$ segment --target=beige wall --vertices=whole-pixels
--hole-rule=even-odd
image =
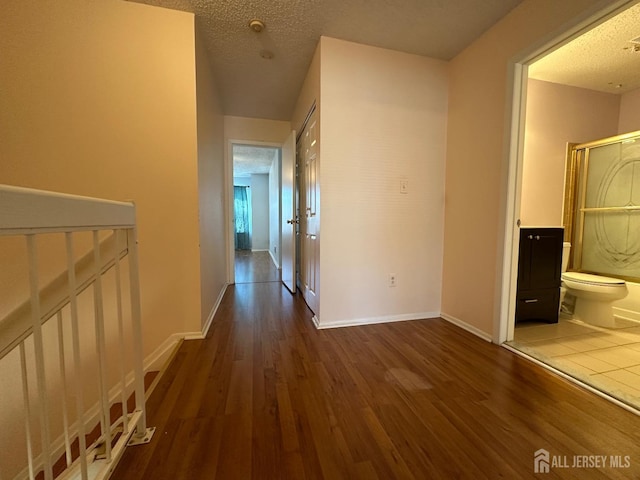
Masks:
[[[526,121],[524,146],[521,209],[520,218],[524,226],[562,226],[562,214],[565,166],[567,143],[582,143],[616,135],[620,108],[620,96],[530,79],[528,83]]]
[[[447,102],[447,67],[445,62],[373,47],[321,37],[320,100],[320,154],[321,212],[320,251],[321,287],[319,322],[324,326],[438,316],[440,311],[444,180]],[[408,180],[408,194],[400,193],[400,180]],[[389,287],[389,273],[397,274],[397,287]]]
[[[320,94],[320,80],[321,58],[320,52],[323,44],[320,41],[317,46],[308,71],[300,91],[292,117],[291,126],[299,133],[304,121],[309,113],[314,103],[316,104],[318,123],[321,115]]]
[[[144,345],[143,355],[147,357],[175,333],[201,331],[199,231],[198,222],[198,166],[193,15],[116,0],[89,2],[83,0],[47,1],[28,0],[23,2],[0,2],[0,160],[0,183],[120,200],[133,200],[137,204]],[[25,462],[19,379],[13,378],[12,396],[0,394],[3,429],[10,434],[3,437],[1,452],[3,472],[9,479]],[[64,250],[59,241],[44,243],[39,253],[46,275],[64,268]],[[118,374],[112,347],[113,323],[107,322],[107,353],[110,377]],[[84,360],[95,346],[87,326],[81,327],[84,369],[92,362]],[[17,261],[0,247],[0,278]],[[97,382],[84,382],[85,400],[87,407],[97,398]],[[3,360],[3,374],[19,372],[15,351]],[[56,362],[47,362],[48,386],[53,390],[60,380],[48,367]],[[106,317],[114,319],[113,302],[105,302]],[[86,234],[78,234],[78,248],[89,243]],[[105,276],[106,293],[114,282],[112,274]],[[51,423],[54,438],[60,433],[58,420]],[[81,304],[80,312],[91,311],[91,302]],[[11,293],[21,300],[27,297],[24,290]],[[92,316],[82,316],[83,325],[94,322]],[[49,321],[44,330],[55,329],[55,324]],[[50,393],[54,407],[59,399]],[[3,375],[2,386],[10,384]],[[7,369],[6,361],[15,363]]]
[[[619,134],[621,134],[640,130],[640,89],[635,90],[621,95],[620,113],[618,131]]]
[[[1,2],[0,7],[0,130],[0,183],[120,200],[133,199],[138,207],[144,339],[144,354],[148,355],[174,332],[200,331],[200,268],[198,242],[198,180],[193,15],[114,0],[95,2],[72,0],[62,2],[29,0],[24,2]]]
[[[227,264],[225,244],[224,153],[224,121],[217,88],[207,52],[200,38],[198,29],[196,26],[196,70],[198,157],[199,216],[200,236],[201,302],[201,328],[207,328],[217,302],[226,287],[226,274]]]
[[[505,143],[510,124],[505,115],[509,95],[507,66],[513,56],[548,38],[567,22],[595,5],[604,3],[595,0],[526,0],[450,62],[449,107],[447,138],[447,148],[444,261],[442,312],[490,335],[498,321],[499,309],[496,292],[499,284],[498,252],[502,255],[502,233],[504,214],[501,208],[508,171],[505,153]]]
[[[233,140],[241,140],[257,142],[278,143],[282,144],[291,130],[291,123],[287,121],[272,120],[255,118],[228,116],[224,116],[224,131],[226,139]]]

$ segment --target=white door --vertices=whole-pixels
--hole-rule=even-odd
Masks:
[[[282,175],[281,194],[282,204],[281,227],[282,280],[283,284],[294,294],[296,290],[296,261],[295,242],[297,218],[296,219],[295,178],[295,170],[296,134],[294,129],[285,142],[282,147]]]
[[[301,286],[302,294],[311,310],[317,314],[319,300],[318,296],[319,274],[319,212],[318,143],[318,132],[316,111],[313,109],[300,140],[298,162],[299,166],[302,171],[300,175],[301,181],[300,204],[301,210],[300,226],[301,248]]]

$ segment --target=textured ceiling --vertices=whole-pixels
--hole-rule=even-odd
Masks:
[[[278,157],[278,149],[267,147],[260,147],[244,145],[233,145],[233,177],[246,177],[252,174],[268,174],[273,163]]]
[[[142,3],[191,12],[196,15],[196,22],[208,49],[215,72],[225,114],[281,120],[290,120],[294,105],[318,41],[321,35],[446,60],[450,60],[523,0],[134,0]],[[267,26],[259,35],[248,28],[248,24],[253,18],[260,18]],[[260,56],[261,50],[270,50],[275,57],[269,61]]]
[[[640,42],[636,51],[631,40],[640,37],[640,4],[637,4],[534,63],[529,70],[529,76],[532,78],[604,92],[621,94],[640,87]]]

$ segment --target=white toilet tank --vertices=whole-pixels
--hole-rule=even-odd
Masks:
[[[561,272],[566,272],[567,270],[569,260],[571,244],[570,242],[563,242],[562,263],[562,268]]]

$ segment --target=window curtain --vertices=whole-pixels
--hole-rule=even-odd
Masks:
[[[235,250],[251,250],[250,228],[249,221],[249,216],[250,212],[248,200],[247,189],[249,187],[243,186],[234,186],[234,204],[235,226]]]

